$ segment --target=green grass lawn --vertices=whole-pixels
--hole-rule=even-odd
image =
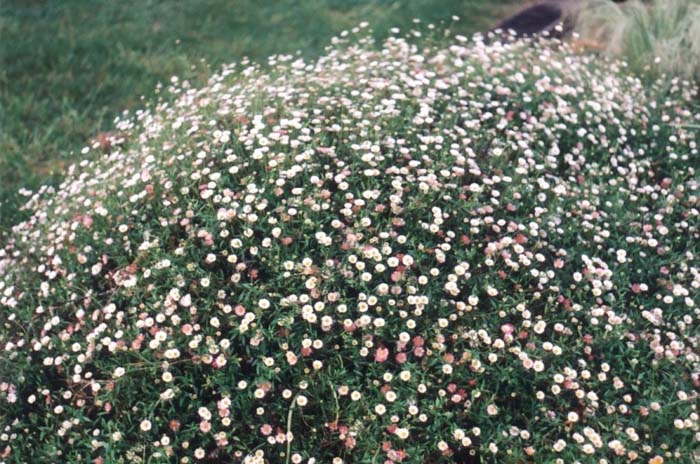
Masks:
[[[99,132],[109,130],[114,116],[125,109],[141,107],[143,98],[152,99],[156,84],[176,75],[193,78],[208,76],[207,66],[214,67],[246,57],[259,61],[272,54],[300,51],[306,58],[318,55],[334,35],[363,21],[370,21],[377,36],[382,37],[390,27],[410,28],[414,17],[429,22],[449,21],[453,14],[461,18],[452,28],[465,34],[491,27],[507,10],[512,10],[514,2],[489,2],[485,0],[413,0],[391,1],[369,0],[257,0],[197,0],[175,1],[133,0],[108,1],[68,0],[64,1],[6,0],[0,3],[0,169],[0,231],[23,217],[17,210],[22,198],[16,193],[19,188],[35,189],[42,184],[58,182],[63,169],[78,158],[80,149]]]

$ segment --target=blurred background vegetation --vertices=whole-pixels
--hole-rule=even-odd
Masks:
[[[452,31],[467,34],[492,27],[505,15],[517,8],[516,0],[311,0],[4,0],[0,4],[0,232],[23,217],[17,210],[21,198],[16,191],[23,187],[35,190],[39,185],[58,182],[63,168],[80,158],[80,149],[99,133],[110,129],[115,116],[123,110],[143,107],[142,98],[153,99],[156,83],[168,81],[172,75],[193,79],[207,77],[211,68],[246,57],[262,63],[271,54],[299,52],[308,59],[319,55],[333,36],[364,21],[369,21],[377,38],[385,37],[392,26],[408,31],[415,17],[426,23],[449,23]],[[461,19],[452,25],[450,17],[458,15]]]
[[[602,50],[610,54],[623,57],[628,63],[631,69],[651,79],[676,77],[700,82],[700,0],[630,0],[623,2],[607,0],[581,0],[584,6],[577,20],[577,30],[584,37],[599,44]]]

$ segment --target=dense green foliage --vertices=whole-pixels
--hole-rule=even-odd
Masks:
[[[481,43],[454,36],[437,46],[416,37],[391,38],[379,48],[357,31],[339,37],[317,62],[284,55],[269,59],[268,70],[242,64],[227,66],[200,87],[172,78],[162,102],[117,120],[110,154],[71,167],[62,185],[43,188],[28,199],[29,219],[15,228],[0,253],[0,463],[79,462],[455,463],[474,452],[496,462],[691,462],[698,459],[699,425],[700,184],[694,88],[684,83],[644,85],[615,62],[576,53],[555,42]]]

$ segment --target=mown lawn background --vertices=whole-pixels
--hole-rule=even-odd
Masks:
[[[5,0],[0,3],[0,232],[23,218],[18,208],[23,198],[17,194],[19,188],[37,189],[40,185],[59,182],[64,167],[80,158],[80,149],[99,133],[110,129],[115,115],[126,109],[137,109],[156,96],[154,90],[158,82],[166,82],[173,75],[196,80],[206,78],[209,68],[248,57],[262,63],[271,54],[299,52],[310,59],[320,54],[333,35],[368,20],[379,40],[393,27],[409,30],[415,17],[427,23],[451,23],[451,16],[457,15],[461,20],[449,26],[453,31],[468,34],[491,27],[503,16],[516,8],[516,0],[496,2],[485,0],[410,0],[392,1],[370,0],[160,0]]]

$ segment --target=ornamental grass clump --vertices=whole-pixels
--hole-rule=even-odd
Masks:
[[[161,104],[117,120],[111,154],[73,166],[61,186],[43,188],[28,199],[29,220],[16,226],[0,254],[0,462],[185,463],[453,463],[481,457],[487,462],[693,462],[699,447],[700,188],[697,115],[690,105],[697,89],[679,81],[647,87],[622,71],[620,63],[573,52],[563,43],[536,39],[508,43],[451,37],[442,46],[394,36],[377,48],[360,30],[343,35],[314,63],[287,56],[273,57],[266,69],[245,64],[226,66],[200,89],[174,77]]]
[[[654,0],[650,1],[632,0],[621,3],[617,3],[612,0],[588,0],[583,2],[576,18],[577,28],[584,39],[592,40],[603,50],[624,59],[632,69],[655,78],[663,75],[668,79],[679,77],[700,82],[700,0]]]

